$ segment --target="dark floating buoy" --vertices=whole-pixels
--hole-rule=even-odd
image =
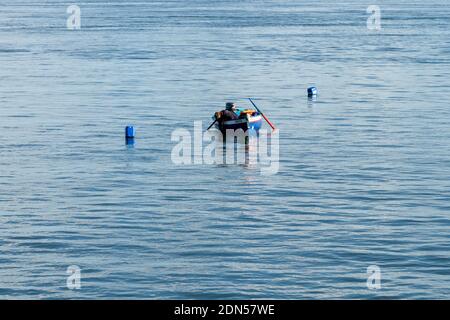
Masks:
[[[313,97],[317,95],[318,93],[318,91],[316,87],[310,87],[307,89],[308,97]]]
[[[132,145],[134,144],[134,140],[136,132],[135,128],[132,126],[126,126],[125,129],[125,136],[126,144],[128,145]]]

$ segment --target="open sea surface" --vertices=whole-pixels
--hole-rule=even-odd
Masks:
[[[281,1],[251,0],[80,1],[81,30],[66,29],[68,1],[0,0],[0,298],[129,299],[415,299],[450,298],[450,7],[447,0],[374,1],[381,9],[381,31],[367,30],[368,3],[355,0]],[[278,174],[265,177],[258,168],[239,165],[174,165],[171,160],[173,130],[181,128],[193,131],[194,121],[203,121],[204,129],[211,123],[211,115],[229,101],[250,107],[245,98],[250,96],[280,129],[280,166]],[[81,268],[81,290],[68,290],[66,269],[73,264]],[[381,269],[381,290],[367,289],[367,268],[373,264]],[[123,129],[129,124],[136,126],[137,138],[134,148],[124,145]],[[316,85],[320,92],[316,100],[307,100],[306,87]]]

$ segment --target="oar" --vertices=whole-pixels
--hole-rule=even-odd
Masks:
[[[218,120],[217,118],[207,129],[206,131],[208,131]]]
[[[249,99],[248,97],[249,100],[256,109],[262,116],[266,121],[272,128],[273,130],[277,129],[275,127],[270,121],[262,112],[255,104],[250,97]]]

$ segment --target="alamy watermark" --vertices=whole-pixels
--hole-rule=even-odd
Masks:
[[[224,132],[214,129],[204,132],[203,129],[202,121],[195,121],[194,126],[193,135],[188,129],[177,129],[172,132],[171,141],[177,143],[173,148],[171,154],[171,159],[174,164],[179,165],[231,165],[235,164],[253,166],[259,166],[262,175],[273,175],[279,172],[279,130],[269,132],[263,128],[257,133],[250,130],[245,131],[241,129],[234,130],[229,128]]]
[[[367,280],[367,288],[370,290],[377,290],[381,289],[381,270],[379,266],[375,265],[370,265],[367,269],[367,273],[368,277]]]
[[[68,289],[72,290],[81,289],[81,268],[75,265],[72,265],[68,267],[66,272],[69,276],[67,277],[66,284]]]
[[[381,30],[381,10],[379,6],[377,5],[371,5],[367,8],[366,12],[370,15],[367,20],[367,28],[368,30],[379,31]]]
[[[66,23],[67,29],[72,30],[82,29],[81,28],[81,10],[79,6],[77,5],[71,5],[67,8],[66,13],[70,15],[67,19]]]

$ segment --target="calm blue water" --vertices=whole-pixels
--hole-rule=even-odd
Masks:
[[[448,298],[450,294],[450,89],[450,8],[446,0],[418,1],[375,1],[382,9],[382,30],[377,32],[366,29],[368,3],[350,0],[338,5],[333,1],[197,0],[181,1],[84,1],[77,3],[81,8],[81,31],[66,30],[67,1],[0,1],[0,298],[129,298],[148,299],[284,298],[288,299],[325,298]],[[171,161],[171,132],[177,128],[193,129],[193,121],[203,120],[206,128],[213,112],[231,99],[246,107],[250,95],[280,129],[280,173],[263,177],[259,170],[238,165],[174,166]],[[76,265],[82,269],[81,289],[73,291],[66,288],[67,266]],[[381,267],[382,289],[374,291],[366,287],[368,265]],[[134,149],[123,144],[123,127],[132,123],[139,133]],[[321,91],[317,101],[308,101],[305,92],[313,84]]]

